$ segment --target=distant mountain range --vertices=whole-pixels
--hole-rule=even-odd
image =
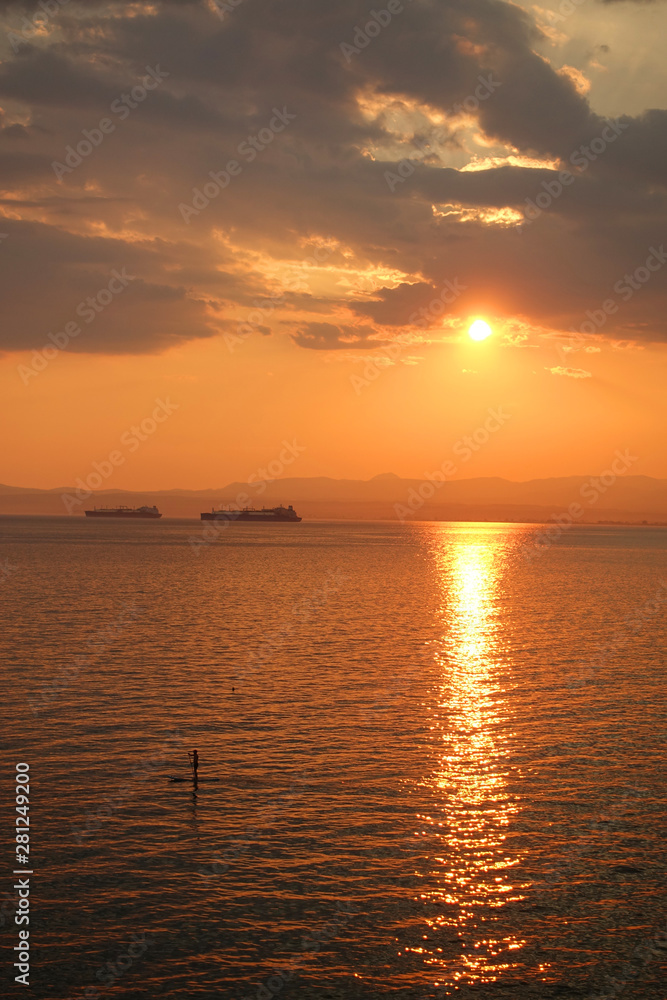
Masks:
[[[221,488],[197,491],[181,490],[138,492],[119,490],[99,490],[86,497],[74,486],[43,490],[0,485],[0,514],[82,516],[84,509],[96,506],[156,504],[166,517],[198,517],[201,512],[222,504],[265,506],[291,503],[305,519],[475,520],[544,522],[571,509],[575,522],[621,521],[658,523],[667,522],[667,481],[643,476],[571,477],[514,482],[499,478],[479,478],[441,482],[402,478],[389,473],[367,480],[342,480],[323,477],[282,479],[269,482],[233,483]]]

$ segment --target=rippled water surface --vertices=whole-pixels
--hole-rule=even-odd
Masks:
[[[2,838],[12,836],[9,796],[15,760],[29,762],[31,777],[31,996],[51,1000],[105,997],[221,998],[471,997],[613,998],[663,1000],[667,944],[664,751],[667,530],[576,526],[549,548],[527,549],[539,526],[480,524],[309,523],[268,526],[233,524],[207,545],[196,522],[93,522],[76,519],[4,518],[0,522],[4,726]],[[20,995],[10,970],[17,931],[13,922],[12,855],[5,851],[1,937],[5,993]],[[201,754],[198,786],[188,779],[188,750]]]

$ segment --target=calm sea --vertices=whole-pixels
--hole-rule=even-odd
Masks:
[[[77,518],[2,518],[0,522],[0,595],[5,611],[1,640],[4,699],[2,794],[2,994],[43,998],[430,998],[610,998],[663,1000],[667,935],[664,780],[667,529],[575,526],[550,547],[530,547],[543,528],[532,525],[410,523],[231,525],[206,542],[198,521],[92,522]],[[30,767],[30,989],[13,983],[15,944],[12,786],[16,761]],[[188,780],[188,750],[200,752],[199,786]]]

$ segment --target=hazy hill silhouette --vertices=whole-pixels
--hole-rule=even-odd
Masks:
[[[406,479],[387,473],[365,480],[336,479],[325,477],[279,479],[273,482],[231,483],[218,489],[153,491],[98,490],[73,510],[72,516],[83,514],[84,509],[91,506],[156,504],[166,517],[198,517],[200,513],[220,504],[263,506],[292,503],[304,518],[396,519],[402,511],[406,520],[512,520],[545,521],[577,502],[582,508],[581,521],[589,522],[602,520],[667,521],[667,481],[644,476],[619,476],[613,484],[606,485],[594,476],[553,478],[516,482],[494,477],[454,480],[429,486],[425,480]],[[67,514],[62,495],[76,496],[76,486],[45,490],[0,485],[0,514]]]

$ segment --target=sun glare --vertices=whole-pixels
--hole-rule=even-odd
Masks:
[[[479,319],[473,322],[469,328],[469,336],[476,341],[482,341],[489,337],[493,332],[488,323],[483,320]]]

